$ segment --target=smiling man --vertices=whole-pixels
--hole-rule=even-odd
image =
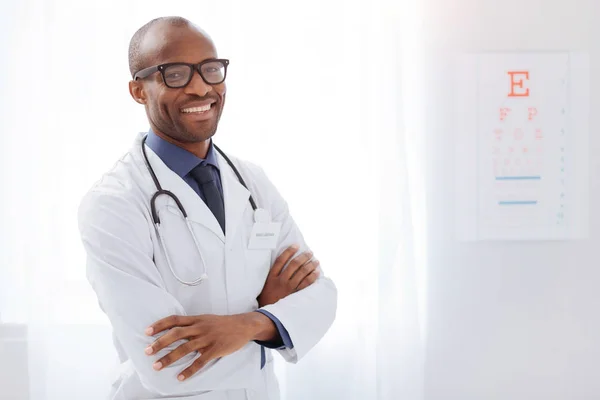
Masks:
[[[122,365],[122,372],[113,386],[112,399],[139,399],[178,398],[205,400],[271,400],[280,398],[272,363],[272,349],[278,352],[289,362],[296,363],[321,340],[335,319],[337,295],[334,283],[323,275],[320,265],[308,248],[282,197],[258,166],[226,155],[213,142],[225,102],[228,60],[219,57],[210,36],[181,17],[166,17],[151,21],[136,32],[130,43],[129,61],[132,78],[128,86],[132,98],[145,108],[151,130],[137,137],[133,147],[85,196],[79,209],[79,227],[88,258],[87,275],[101,306],[113,326],[115,343]]]
[[[180,18],[164,18],[151,21],[135,33],[130,44],[129,57],[130,71],[134,79],[130,84],[130,92],[135,101],[146,106],[147,115],[152,129],[176,144],[188,146],[192,143],[200,144],[204,154],[208,151],[209,140],[215,133],[223,110],[226,89],[225,82],[228,60],[218,59],[215,47],[209,36],[199,28]],[[194,69],[198,70],[197,78],[201,78],[204,84],[189,85],[194,77]],[[202,61],[195,57],[201,53]]]

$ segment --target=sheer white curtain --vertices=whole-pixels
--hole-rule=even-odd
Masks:
[[[2,4],[2,52],[0,83],[3,95],[0,101],[2,210],[0,290],[0,352],[21,340],[28,351],[11,351],[0,368],[0,399],[103,399],[108,391],[116,358],[110,338],[110,327],[85,279],[85,257],[77,231],[76,210],[83,193],[129,148],[136,132],[148,129],[143,109],[128,97],[127,41],[139,26],[160,15],[181,15],[198,23],[212,35],[221,56],[232,59],[228,79],[228,100],[216,140],[228,152],[260,164],[287,199],[292,212],[327,274],[333,278],[340,290],[337,321],[322,342],[298,365],[277,364],[283,399],[421,399],[423,359],[423,287],[425,221],[420,129],[422,109],[419,97],[420,67],[417,1],[256,1],[135,1],[17,0]],[[20,367],[27,377],[11,378]]]
[[[423,72],[424,48],[423,13],[421,1],[406,1],[396,3],[387,10],[384,26],[390,29],[383,34],[394,39],[387,43],[385,51],[393,53],[396,63],[387,64],[379,85],[370,101],[384,111],[376,114],[373,130],[377,132],[379,192],[380,215],[378,253],[380,258],[378,266],[379,280],[377,297],[379,302],[379,315],[377,351],[377,399],[425,399],[424,376],[426,340],[425,336],[427,235],[426,229],[427,201],[425,194],[426,164],[424,128],[425,124],[425,108],[426,78]]]

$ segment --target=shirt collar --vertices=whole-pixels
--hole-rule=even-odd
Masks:
[[[150,129],[147,136],[146,143],[150,149],[156,153],[167,166],[179,176],[183,178],[193,169],[197,166],[203,163],[211,165],[219,169],[213,144],[211,140],[206,159],[199,158],[190,152],[163,139],[157,135]]]

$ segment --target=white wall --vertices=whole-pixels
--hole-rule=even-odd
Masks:
[[[427,141],[428,155],[429,240],[427,348],[426,375],[426,400],[552,400],[600,399],[600,312],[600,268],[598,260],[600,216],[592,205],[599,203],[600,185],[593,175],[600,167],[600,158],[593,155],[600,150],[600,140],[597,136],[600,86],[600,0],[425,0],[425,39],[428,56],[426,92],[428,101]],[[454,235],[454,203],[454,174],[452,115],[448,112],[452,103],[450,59],[452,53],[479,50],[568,50],[589,52],[592,71],[590,138],[591,198],[589,240],[574,242],[533,242],[457,243]]]

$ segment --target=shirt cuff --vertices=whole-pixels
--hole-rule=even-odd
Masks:
[[[255,311],[261,313],[271,319],[275,325],[279,334],[277,338],[273,341],[254,341],[260,345],[268,348],[275,349],[286,348],[293,349],[293,344],[289,334],[281,322],[273,315],[267,311],[260,309]]]

